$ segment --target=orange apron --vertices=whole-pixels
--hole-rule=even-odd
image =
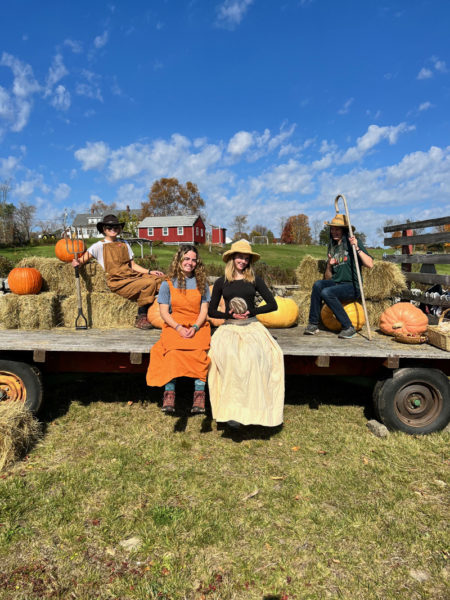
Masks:
[[[205,382],[210,361],[207,353],[210,346],[211,335],[209,322],[205,321],[193,338],[188,339],[181,337],[177,331],[164,322],[160,339],[152,348],[150,354],[150,361],[147,373],[147,385],[152,386],[162,386],[177,377],[186,377],[197,378]],[[189,328],[196,322],[201,306],[201,295],[198,289],[186,290],[176,289],[169,280],[170,295],[171,293],[172,316],[180,325]]]
[[[144,306],[153,303],[157,294],[163,278],[145,273],[139,273],[133,270],[129,265],[130,260],[126,244],[122,242],[113,242],[109,243],[104,243],[103,252],[103,256],[108,287],[113,292],[121,296],[137,302],[138,306]]]

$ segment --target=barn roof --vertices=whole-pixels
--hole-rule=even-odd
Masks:
[[[170,227],[189,226],[193,226],[198,219],[201,218],[199,215],[181,215],[177,216],[167,216],[151,217],[147,217],[139,223],[138,227]]]

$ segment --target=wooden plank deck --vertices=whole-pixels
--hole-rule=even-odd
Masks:
[[[82,331],[61,328],[49,330],[0,330],[0,351],[66,352],[137,353],[146,354],[161,335],[159,330],[144,331],[136,329],[122,329],[104,330],[94,329]],[[271,334],[275,337],[286,356],[317,356],[371,358],[369,357],[386,358],[437,359],[450,360],[450,353],[427,344],[416,345],[402,344],[387,336],[373,332],[373,338],[370,342],[363,331],[350,340],[339,340],[336,334],[324,330],[313,336],[303,336],[303,326],[286,329],[270,329]]]

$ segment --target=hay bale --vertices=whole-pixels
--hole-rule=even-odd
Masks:
[[[60,304],[57,295],[52,292],[44,292],[37,295],[26,295],[6,294],[1,297],[0,308],[0,327],[10,329],[22,329],[26,330],[35,329],[49,329],[57,325],[60,320]]]
[[[41,430],[39,422],[35,419],[30,411],[25,408],[23,404],[16,402],[4,402],[0,404],[0,472],[24,456],[29,449],[38,441],[41,436]]]
[[[300,291],[308,291],[310,294],[313,284],[318,280],[323,279],[326,266],[326,260],[316,259],[310,255],[306,255],[295,271],[296,280],[300,288]]]
[[[290,296],[296,303],[299,308],[298,325],[304,325],[308,323],[309,312],[310,308],[310,301],[311,293],[307,291],[296,291]]]
[[[368,318],[370,325],[373,329],[378,329],[381,315],[384,311],[388,307],[392,306],[393,302],[391,299],[383,299],[385,300],[376,301],[370,300],[366,301],[366,306]]]
[[[362,272],[365,298],[369,300],[379,301],[385,299],[399,296],[403,291],[407,289],[405,277],[397,265],[395,264],[383,261],[374,261],[374,265],[372,269],[368,269],[363,266]]]
[[[74,269],[70,263],[65,263],[56,258],[35,257],[33,256],[24,258],[17,265],[21,267],[32,267],[39,270],[43,278],[43,291],[51,291],[63,296],[69,296],[75,293],[75,278]],[[91,292],[106,292],[111,293],[106,284],[106,278],[105,273],[101,266],[95,261],[92,261],[87,264],[79,268],[81,290]]]
[[[104,329],[133,327],[135,322],[137,311],[137,304],[130,300],[121,297],[114,293],[107,294],[98,292],[88,293],[82,293],[82,300],[83,312],[88,322],[88,327],[100,328]],[[63,300],[61,304],[62,326],[72,328],[75,326],[75,320],[78,314],[78,305],[76,293]]]

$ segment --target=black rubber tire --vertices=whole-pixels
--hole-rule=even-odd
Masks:
[[[22,362],[5,360],[0,360],[0,401],[14,401],[23,402],[24,406],[33,413],[37,413],[41,406],[43,397],[43,388],[40,371],[35,367]],[[14,384],[14,391],[11,391],[11,383]]]
[[[403,368],[395,371],[392,377],[377,383],[374,390],[374,402],[378,414],[382,422],[391,430],[399,430],[409,434],[427,434],[442,430],[450,422],[450,386],[448,377],[440,370],[428,368]]]

